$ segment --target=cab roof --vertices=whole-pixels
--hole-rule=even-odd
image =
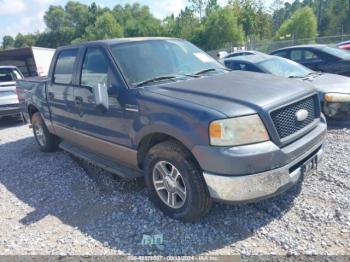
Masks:
[[[58,48],[58,50],[84,46],[87,46],[97,44],[107,46],[109,46],[117,44],[128,43],[145,41],[164,40],[181,40],[181,39],[169,37],[130,37],[128,38],[120,38],[101,40],[89,41],[74,45],[70,45],[61,47]]]
[[[291,46],[283,48],[278,49],[273,51],[274,52],[286,50],[302,48],[308,48],[321,49],[325,47],[326,47],[326,45],[318,44],[310,44],[308,45],[301,45]]]

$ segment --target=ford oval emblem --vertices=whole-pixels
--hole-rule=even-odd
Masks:
[[[307,110],[303,109],[302,109],[298,111],[297,111],[295,115],[296,115],[296,119],[300,122],[304,121],[305,120],[306,120],[309,115],[309,112]]]

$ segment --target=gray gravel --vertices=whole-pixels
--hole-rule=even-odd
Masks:
[[[302,186],[298,185],[281,196],[254,204],[234,205],[215,204],[208,216],[197,224],[186,224],[170,219],[157,210],[148,199],[143,180],[126,181],[74,158],[63,152],[45,154],[39,151],[32,136],[32,132],[28,127],[17,122],[0,120],[0,254],[55,254],[59,255],[72,254],[86,255],[113,254],[151,255],[246,254],[307,254],[350,255],[350,128],[334,128],[329,131],[328,142],[324,162],[320,165],[318,174],[310,174],[305,180]],[[143,234],[163,234],[164,244],[160,246],[146,246],[141,244]]]

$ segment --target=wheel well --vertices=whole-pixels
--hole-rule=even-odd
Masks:
[[[38,112],[38,110],[35,106],[31,105],[29,105],[28,108],[28,113],[30,117],[30,122],[31,120],[31,119],[34,114],[34,113]]]
[[[175,138],[169,135],[161,133],[153,133],[144,137],[139,144],[138,150],[138,154],[137,158],[139,167],[142,169],[144,160],[149,150],[154,146],[162,142],[170,140],[176,141],[178,143],[185,149],[190,152],[191,155],[196,164],[200,167],[199,163],[197,161],[191,152],[182,142]]]

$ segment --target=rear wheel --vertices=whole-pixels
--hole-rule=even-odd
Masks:
[[[145,162],[145,179],[149,192],[150,198],[161,211],[172,218],[188,222],[197,220],[206,215],[210,208],[212,201],[209,195],[201,170],[195,162],[191,153],[180,144],[175,141],[166,141],[151,148],[146,157]]]
[[[50,133],[49,132],[42,118],[38,112],[37,112],[33,114],[32,119],[33,132],[38,145],[43,152],[51,152],[56,151],[58,147],[59,141],[58,137],[55,136]]]

